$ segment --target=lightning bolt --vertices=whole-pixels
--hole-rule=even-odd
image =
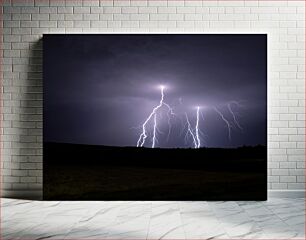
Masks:
[[[180,121],[181,125],[180,137],[187,127],[187,130],[185,136],[185,142],[186,144],[191,136],[193,142],[194,148],[200,148],[202,139],[205,144],[205,136],[201,130],[199,125],[200,117],[205,121],[203,113],[197,105],[196,112],[196,121],[195,128],[192,128],[188,117],[187,113],[185,112],[186,123],[184,125],[183,115],[179,115],[179,116],[175,114],[172,107],[164,101],[164,86],[161,86],[160,89],[161,97],[158,105],[154,107],[149,115],[145,120],[143,124],[136,128],[142,128],[142,132],[139,136],[137,143],[137,147],[143,147],[148,137],[152,138],[152,143],[151,147],[155,148],[158,143],[157,135],[163,134],[158,127],[158,116],[163,119],[163,112],[159,110],[163,107],[167,109],[167,117],[168,129],[167,140],[168,142],[172,129],[172,122],[171,124],[172,117],[176,117]],[[227,104],[228,110],[232,117],[233,123],[226,119],[224,115],[217,107],[213,106],[213,108],[218,115],[220,116],[221,120],[225,123],[228,130],[228,139],[231,140],[232,129],[235,125],[241,130],[243,130],[237,118],[235,113],[232,108],[233,103],[239,107],[241,106],[238,102],[232,101]],[[148,124],[153,122],[153,132],[147,130]],[[179,104],[182,104],[182,98],[179,98]]]
[[[156,147],[155,146],[156,138],[156,134],[157,122],[157,118],[155,113],[154,115],[154,122],[153,133],[152,144],[152,148]]]
[[[228,103],[227,108],[228,106],[228,109],[232,116],[235,123],[240,130],[244,130],[243,129],[239,123],[236,117],[236,116],[233,111],[231,107],[231,103]],[[238,103],[232,102],[233,103],[237,104]]]
[[[142,147],[144,144],[147,137],[146,127],[148,123],[154,115],[156,120],[156,114],[157,110],[163,106],[164,96],[164,86],[161,86],[161,97],[159,105],[156,106],[152,111],[148,117],[145,121],[142,126],[142,133],[141,133],[137,142],[137,147]],[[155,141],[156,134],[154,138],[153,136],[152,147],[154,149]],[[153,133],[157,134],[156,133],[156,128],[157,124],[154,124]]]
[[[197,130],[195,130],[197,142],[197,148],[200,148],[201,142],[200,143],[199,130],[199,116],[200,108],[198,105],[197,110],[197,116],[196,114],[197,118],[196,123],[196,127],[195,129]]]
[[[137,147],[143,147],[147,137],[148,137],[147,132],[147,126],[150,120],[153,118],[154,123],[153,128],[152,147],[153,148],[154,148],[157,141],[156,135],[156,131],[158,131],[157,124],[157,119],[156,115],[158,110],[164,106],[168,109],[168,119],[169,129],[170,127],[171,129],[171,124],[170,119],[170,115],[175,115],[172,108],[168,104],[164,102],[164,86],[161,86],[161,98],[159,103],[160,104],[155,107],[154,107],[152,111],[149,115],[145,121],[142,125],[142,132],[139,137],[137,143]],[[171,130],[170,128],[170,132],[171,132]]]
[[[191,127],[188,117],[187,113],[185,113],[187,125],[187,131],[186,136],[188,136],[187,134],[189,133],[192,137],[194,145],[194,148],[197,148],[198,146],[197,141]]]
[[[232,126],[229,122],[219,110],[215,107],[214,106],[214,110],[218,113],[222,120],[226,123],[228,130],[228,137],[230,141],[231,139],[231,130]]]

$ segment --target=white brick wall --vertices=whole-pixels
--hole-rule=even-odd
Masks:
[[[203,33],[256,32],[269,33],[269,78],[268,85],[269,107],[269,121],[268,125],[269,139],[269,158],[268,181],[269,189],[305,189],[304,173],[305,163],[305,31],[305,10],[304,1],[246,1],[238,0],[234,1],[166,0],[159,1],[155,0],[66,0],[3,0],[3,37],[2,52],[3,56],[2,69],[3,80],[2,97],[3,104],[2,113],[2,156],[1,160],[2,178],[2,189],[7,190],[42,190],[42,44],[40,40],[43,33],[93,33],[116,32],[199,32]]]

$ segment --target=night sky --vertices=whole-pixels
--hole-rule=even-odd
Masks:
[[[170,117],[171,132],[168,138],[168,111],[166,107],[161,108],[157,115],[157,126],[158,126],[156,147],[171,147],[180,148],[193,147],[191,138],[184,139],[187,130],[185,112],[188,116],[193,129],[196,125],[196,106],[200,106],[201,112],[199,127],[202,132],[201,147],[235,147],[245,145],[267,145],[267,36],[263,34],[193,34],[189,35],[159,34],[104,34],[100,35],[44,35],[43,41],[44,51],[43,68],[44,86],[44,142],[53,142],[119,146],[135,146],[142,130],[141,126],[149,115],[153,108],[158,105],[161,97],[160,86],[164,85],[165,102],[171,106],[176,116]],[[148,137],[144,146],[150,147],[152,143],[153,119],[148,125]],[[228,137],[227,125],[213,108],[218,109],[231,124],[231,141]],[[237,126],[228,108],[229,103],[242,129]]]

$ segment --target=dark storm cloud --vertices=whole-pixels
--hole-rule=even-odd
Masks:
[[[175,108],[179,114],[189,113],[192,122],[195,113],[194,106],[202,105],[204,118],[201,123],[202,130],[206,135],[206,145],[219,147],[262,144],[266,143],[266,35],[213,35],[44,35],[44,141],[113,145],[135,145],[137,140],[140,129],[132,128],[140,125],[160,99],[159,84],[167,85],[165,92],[165,100]],[[233,129],[233,140],[228,142],[225,125],[211,107],[216,106],[224,112],[225,116],[230,117],[226,104],[233,100],[241,102],[243,106],[234,110],[239,112],[239,118],[244,128],[243,132]],[[160,140],[160,147],[186,147],[184,140],[179,133],[180,122],[173,119],[174,129],[168,142]],[[162,132],[167,131],[166,121],[160,120],[160,127]],[[165,137],[161,134],[161,140]]]

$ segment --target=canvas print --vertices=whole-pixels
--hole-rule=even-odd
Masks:
[[[43,138],[43,188],[44,199],[53,200],[265,200],[267,196],[267,34],[84,34],[48,34],[43,36],[43,83],[44,87]]]

